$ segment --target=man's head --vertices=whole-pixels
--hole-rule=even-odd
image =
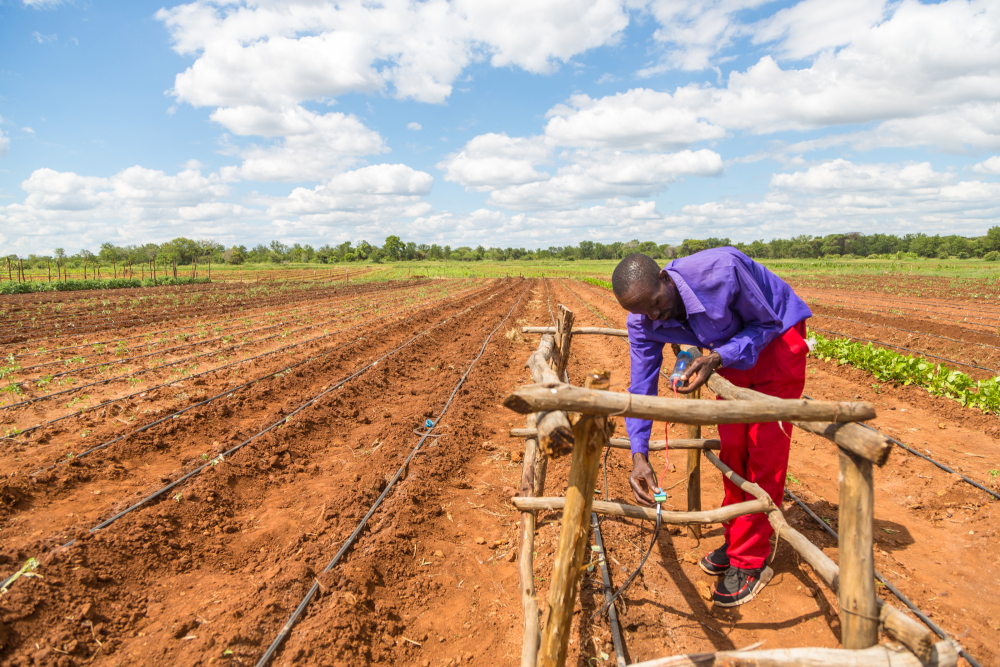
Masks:
[[[678,317],[684,313],[682,301],[672,280],[663,273],[655,260],[644,254],[638,253],[626,256],[615,269],[612,276],[612,287],[619,304],[631,313],[643,314],[654,320],[664,320]]]

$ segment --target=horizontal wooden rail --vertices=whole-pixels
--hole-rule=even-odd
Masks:
[[[846,423],[854,420],[840,419],[835,423],[826,419],[814,419],[802,420],[790,419],[794,426],[831,440],[840,447],[880,466],[885,464],[891,452],[892,444],[885,436],[876,431],[867,429],[857,424]],[[728,400],[781,400],[749,389],[737,387],[716,373],[708,379],[708,387],[719,396]]]
[[[768,515],[768,520],[779,537],[787,542],[812,568],[816,573],[834,592],[839,594],[839,567],[815,545],[788,524],[779,508],[775,507]],[[877,598],[877,603],[880,608],[880,619],[885,629],[925,662],[929,662],[937,637],[932,631],[885,602],[881,598]],[[770,501],[770,497],[756,484],[749,482],[737,474],[712,452],[706,451],[705,456],[714,465],[722,471],[723,475],[742,490],[758,499]]]
[[[874,406],[866,402],[840,402],[776,399],[746,401],[685,401],[680,399],[584,389],[563,384],[554,386],[546,385],[531,385],[519,388],[505,398],[504,406],[519,413],[559,410],[594,415],[631,417],[676,423],[704,425],[735,423],[745,423],[811,421],[842,422],[861,421],[874,418],[876,414]]]
[[[627,330],[596,327],[575,327],[571,329],[573,335],[606,335],[623,337],[627,338],[628,334]],[[556,334],[558,328],[554,327],[525,326],[521,328],[521,333],[538,334]]]
[[[722,447],[719,439],[701,439],[679,438],[670,440],[670,449],[697,450],[707,449],[712,450],[718,450]],[[537,429],[519,428],[511,428],[507,435],[512,438],[529,438],[537,436]],[[630,449],[631,445],[629,438],[610,438],[610,445],[615,448]],[[652,440],[648,443],[650,451],[664,451],[666,440]]]
[[[941,641],[935,647],[933,660],[925,664],[910,652],[879,645],[863,650],[851,650],[831,648],[799,648],[760,650],[743,650],[681,655],[633,663],[632,667],[852,667],[952,667],[957,664],[958,655],[951,642]]]
[[[674,525],[705,524],[723,523],[741,516],[767,512],[771,507],[770,501],[754,500],[727,506],[718,509],[693,512],[663,511],[660,516],[663,523]],[[613,502],[598,501],[594,500],[591,511],[598,514],[652,521],[656,521],[656,509]],[[560,497],[514,497],[512,502],[519,511],[562,510],[565,505],[565,499]]]

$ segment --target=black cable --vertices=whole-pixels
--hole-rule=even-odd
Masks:
[[[877,430],[869,425],[862,422],[856,422],[861,426],[878,433],[902,448],[906,451],[923,459],[943,470],[959,477],[964,481],[1000,500],[1000,495],[979,483],[956,471],[944,464],[915,450],[898,440]],[[803,393],[803,398],[814,400],[808,395]]]
[[[596,513],[592,513],[592,527],[594,531],[595,543],[598,548],[599,562],[602,578],[605,599],[613,602],[614,598],[611,594],[613,586],[607,561],[607,557],[600,528],[600,522]],[[616,667],[626,667],[626,660],[622,635],[616,607],[612,603],[608,609],[609,621],[616,658]]]
[[[352,546],[372,516],[392,489],[395,483],[401,478],[410,462],[436,427],[447,410],[477,361],[481,358],[493,336],[506,322],[523,297],[524,290],[511,308],[507,315],[487,337],[478,354],[472,361],[452,392],[431,428],[418,442],[411,451],[399,469],[391,479],[384,490],[332,559],[320,573],[320,577],[329,572]],[[290,632],[292,628],[320,587],[317,575],[316,580],[255,666],[264,667],[271,659]]]
[[[943,639],[953,641],[947,634],[918,608],[895,586],[876,570],[875,575],[876,579],[887,587],[901,602],[933,631]],[[835,539],[839,539],[838,533],[819,517],[802,501],[790,491],[786,489],[785,493],[795,502],[815,521]],[[966,659],[974,667],[982,667],[966,650],[955,642],[959,649],[959,655]]]
[[[292,417],[349,381],[359,376],[387,357],[406,347],[419,338],[457,317],[493,298],[495,294],[462,311],[443,320],[411,338],[406,342],[381,356],[304,403],[284,417],[213,459],[163,487],[87,531],[93,533],[110,525],[135,510],[170,491],[208,467],[213,466],[264,435],[288,422]],[[15,578],[16,574],[0,582],[0,589],[7,587]],[[75,543],[75,538],[63,545],[63,548],[71,546]]]

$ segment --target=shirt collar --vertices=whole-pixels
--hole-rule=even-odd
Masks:
[[[674,270],[667,268],[661,269],[661,274],[667,274],[677,287],[678,292],[685,306],[686,312],[688,315],[705,312],[705,308],[685,280]]]

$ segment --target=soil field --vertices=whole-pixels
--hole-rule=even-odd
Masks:
[[[569,279],[417,280],[367,286],[349,293],[317,284],[256,308],[242,295],[217,311],[192,305],[191,320],[152,320],[156,311],[117,314],[99,333],[75,334],[43,352],[33,336],[0,347],[17,358],[22,392],[0,408],[0,426],[12,433],[0,443],[0,577],[7,578],[32,557],[41,565],[0,595],[0,663],[14,665],[249,665],[257,662],[312,586],[319,590],[274,656],[275,665],[518,665],[523,622],[515,561],[518,514],[508,501],[520,479],[521,443],[505,434],[525,421],[499,405],[511,388],[531,381],[523,365],[539,338],[517,333],[520,325],[547,325],[558,302],[575,311],[578,326],[624,326],[624,314],[607,291]],[[876,475],[876,567],[985,665],[1000,665],[1000,613],[995,504],[983,493],[899,449]],[[756,601],[733,610],[714,609],[703,594],[714,581],[696,566],[698,557],[721,544],[721,526],[708,526],[699,542],[678,531],[663,531],[650,559],[620,605],[629,662],[680,653],[745,647],[838,646],[837,600],[787,545],[779,545],[772,565],[777,576]],[[806,392],[816,398],[873,400],[880,412],[873,425],[985,484],[1000,462],[997,420],[913,387],[878,386],[862,371],[810,360]],[[890,313],[908,301],[877,311],[868,295],[802,285],[819,327],[1000,368],[999,343],[977,326]],[[794,435],[788,488],[837,528],[837,454],[833,444],[797,430]],[[568,664],[608,665],[615,659],[606,619],[589,621],[601,595],[599,571],[584,576]],[[613,391],[625,391],[629,380],[628,346],[618,339],[578,336],[568,370],[572,382],[594,367],[611,369]],[[601,525],[616,585],[637,565],[649,543],[651,525],[609,517]],[[560,516],[542,511],[536,540],[535,581],[544,608]],[[323,571],[421,438],[427,418],[439,423],[342,560]],[[628,451],[613,450],[600,495],[630,503]],[[796,506],[785,503],[787,519],[837,561],[836,544]],[[666,473],[672,508],[685,508],[684,457],[674,457],[678,469]],[[547,494],[562,495],[569,469],[566,457],[549,463]],[[721,500],[721,476],[704,464],[704,507],[717,507]],[[934,315],[962,317],[955,300],[942,298]],[[95,533],[88,530],[134,505],[134,509]],[[87,316],[69,293],[66,307]],[[56,370],[74,373],[38,384]]]

